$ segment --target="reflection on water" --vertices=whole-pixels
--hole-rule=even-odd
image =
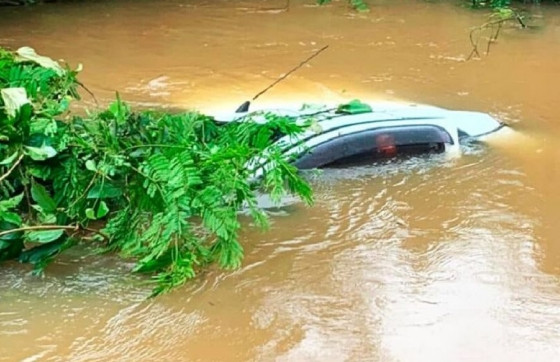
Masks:
[[[504,30],[489,56],[475,61],[462,61],[469,54],[468,30],[484,21],[483,14],[443,4],[395,2],[374,6],[368,15],[350,14],[341,2],[323,8],[291,2],[289,12],[278,1],[172,1],[67,3],[3,10],[0,44],[12,46],[30,45],[45,54],[84,63],[83,80],[105,104],[116,89],[137,104],[172,108],[233,109],[321,46],[329,43],[330,49],[258,100],[260,105],[303,100],[335,102],[353,98],[413,101],[445,107],[490,112],[515,127],[515,137],[503,137],[484,144],[465,145],[460,158],[422,157],[366,167],[327,170],[311,177],[318,200],[313,209],[292,202],[271,211],[272,229],[265,233],[248,228],[242,234],[246,255],[243,267],[233,273],[211,269],[187,286],[155,300],[144,301],[150,288],[126,272],[131,266],[115,258],[74,253],[54,264],[44,278],[31,277],[25,267],[11,263],[0,270],[0,360],[331,360],[433,361],[438,360],[556,360],[560,352],[560,247],[558,231],[560,164],[557,98],[560,46],[556,40],[560,27],[555,9],[547,9],[540,33]]]

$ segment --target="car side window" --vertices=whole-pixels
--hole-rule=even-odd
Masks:
[[[452,143],[452,138],[441,128],[429,125],[388,127],[358,132],[341,136],[337,133],[329,140],[313,147],[300,157],[295,163],[298,168],[305,169],[322,167],[343,160],[360,157],[373,160],[385,157],[391,157],[401,154],[440,152],[444,150],[444,143]]]

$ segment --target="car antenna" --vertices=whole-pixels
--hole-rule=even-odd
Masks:
[[[282,76],[276,80],[274,82],[254,96],[251,101],[245,101],[244,103],[239,106],[235,112],[240,113],[248,112],[251,102],[256,100],[260,96],[266,92],[280,82],[285,79],[291,74],[303,66],[329,47],[329,45],[327,45],[322,48],[313,53],[313,54],[303,61],[298,65]]]

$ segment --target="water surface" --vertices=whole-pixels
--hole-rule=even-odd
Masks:
[[[259,99],[259,106],[295,101],[336,102],[355,98],[432,104],[440,107],[488,112],[513,125],[517,135],[491,143],[465,146],[461,158],[430,157],[349,170],[328,170],[313,179],[317,201],[313,209],[295,203],[273,214],[271,231],[264,233],[246,227],[241,238],[247,254],[242,268],[234,273],[211,269],[190,284],[156,300],[143,301],[150,289],[126,273],[130,265],[115,258],[86,257],[79,249],[53,265],[42,280],[28,275],[28,268],[12,263],[0,269],[0,360],[53,361],[165,360],[414,361],[460,360],[553,361],[560,355],[560,245],[558,238],[560,163],[559,141],[560,15],[556,9],[532,9],[538,29],[504,28],[488,56],[465,62],[471,50],[468,38],[470,29],[485,22],[486,13],[470,11],[454,5],[411,1],[375,2],[369,14],[353,14],[342,1],[318,8],[309,1],[291,1],[287,10],[283,1],[106,1],[59,3],[26,8],[1,9],[0,44],[16,48],[27,44],[41,53],[85,65],[81,79],[105,105],[117,91],[137,106],[208,110],[232,109],[327,43],[327,51]],[[92,100],[84,93],[85,106],[93,106]]]

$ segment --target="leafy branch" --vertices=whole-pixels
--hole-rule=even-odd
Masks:
[[[80,69],[73,70],[35,52],[32,48],[21,48],[14,53],[0,49],[0,171],[0,261],[13,259],[32,264],[40,272],[63,251],[85,240],[83,232],[96,233],[105,249],[137,261],[133,271],[152,274],[156,283],[154,295],[171,290],[194,277],[201,268],[215,261],[225,268],[236,268],[242,263],[243,251],[239,237],[240,223],[237,213],[246,206],[257,225],[267,226],[266,214],[256,206],[257,192],[271,192],[276,200],[289,192],[298,195],[309,205],[312,201],[311,188],[274,143],[279,135],[295,136],[305,131],[308,125],[298,125],[290,118],[267,114],[265,123],[256,122],[252,117],[219,126],[211,117],[194,112],[167,114],[154,111],[133,112],[119,97],[105,109],[89,113],[86,118],[69,113],[70,102],[78,98],[77,88],[82,84],[76,79]],[[258,176],[252,166],[256,160],[267,166]]]

